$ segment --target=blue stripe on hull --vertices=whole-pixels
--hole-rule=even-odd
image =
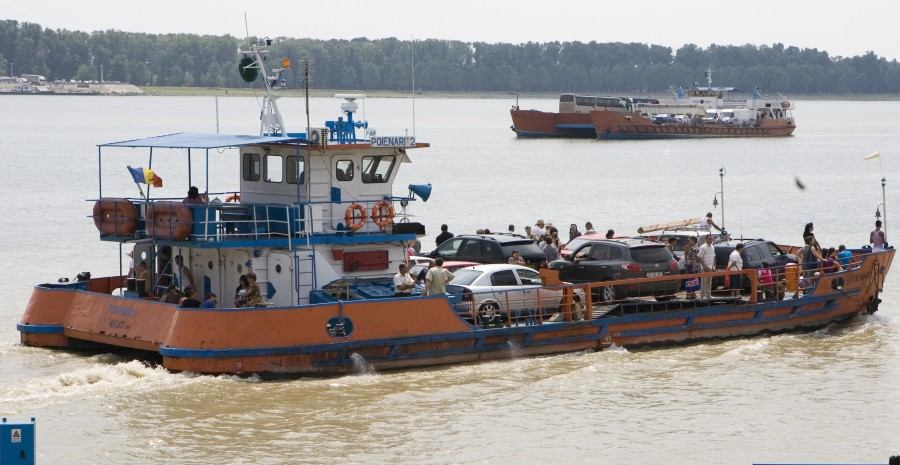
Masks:
[[[27,324],[17,323],[17,331],[30,334],[59,334],[64,332],[64,328],[63,325],[55,324]]]
[[[629,339],[647,337],[655,341],[666,341],[665,334],[672,333],[671,343],[718,336],[678,337],[679,333],[708,331],[718,329],[738,329],[742,326],[766,325],[773,330],[790,330],[794,325],[783,325],[799,315],[804,317],[828,313],[838,308],[837,300],[859,294],[859,290],[851,290],[841,295],[829,295],[756,304],[727,304],[696,308],[637,313],[623,316],[603,317],[595,320],[525,326],[504,327],[471,331],[409,337],[337,342],[328,344],[302,345],[283,347],[261,347],[241,349],[186,349],[163,346],[159,351],[162,356],[178,358],[215,358],[305,355],[331,353],[337,355],[313,363],[316,368],[337,368],[352,365],[350,355],[354,352],[370,348],[391,347],[385,356],[366,355],[366,361],[375,364],[455,356],[505,352],[511,352],[510,344],[521,350],[545,348],[544,354],[554,352],[552,347],[582,343],[585,348],[602,348],[601,340],[608,336],[610,327],[663,320],[683,318],[685,324],[639,330],[617,331],[615,337]],[[472,340],[470,346],[404,353],[400,352],[401,347],[413,344],[450,342]],[[754,311],[752,318],[711,323],[695,324],[696,318]],[[567,333],[581,329],[586,333],[577,335],[565,334],[557,337],[533,338],[537,334],[562,331]],[[853,313],[849,313],[811,323],[806,326],[820,326],[849,317]],[[792,308],[792,312],[763,318],[764,310]],[[721,336],[758,333],[764,330],[755,330],[751,332],[723,331]],[[490,344],[484,341],[488,338],[503,338],[503,342]],[[807,311],[800,310],[811,306],[816,308]]]

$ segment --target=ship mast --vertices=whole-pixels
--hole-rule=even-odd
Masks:
[[[290,60],[286,58],[282,59],[281,67],[271,69],[272,75],[266,70],[265,63],[268,59],[272,39],[266,37],[262,43],[251,44],[248,50],[240,50],[241,58],[240,72],[245,81],[250,82],[256,79],[257,74],[261,74],[266,90],[266,94],[263,99],[260,117],[260,136],[266,136],[283,135],[287,134],[283,119],[276,102],[279,96],[273,94],[275,90],[285,88],[285,80],[281,78],[282,71],[290,68]]]

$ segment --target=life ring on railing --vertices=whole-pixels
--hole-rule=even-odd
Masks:
[[[362,205],[353,202],[347,209],[345,213],[345,224],[352,230],[357,230],[363,227],[366,221],[366,212]]]
[[[125,236],[129,236],[134,233],[137,228],[138,222],[138,214],[135,205],[129,200],[122,198],[101,198],[94,204],[92,216],[94,220],[94,224],[102,235]]]
[[[387,201],[383,200],[376,203],[372,210],[371,218],[373,223],[382,228],[388,226],[393,222],[394,214],[394,210],[392,204]]]
[[[236,193],[227,197],[226,196],[225,202],[240,202],[241,198],[239,193]]]
[[[169,202],[160,202],[149,205],[145,216],[147,232],[152,237],[157,239],[178,241],[185,240],[190,234],[193,228],[193,215],[190,207],[181,203]]]

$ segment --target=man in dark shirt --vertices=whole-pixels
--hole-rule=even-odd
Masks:
[[[436,246],[440,246],[444,242],[449,239],[454,237],[453,233],[448,232],[448,227],[446,224],[442,224],[441,229],[442,232],[437,236],[436,241]]]

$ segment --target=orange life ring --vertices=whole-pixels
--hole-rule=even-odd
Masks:
[[[373,222],[380,227],[385,227],[389,225],[393,222],[394,214],[394,210],[392,204],[387,201],[383,200],[376,203],[372,209],[372,213],[371,217]]]
[[[102,235],[124,236],[128,236],[134,233],[137,228],[138,222],[138,214],[135,205],[129,200],[122,198],[101,198],[95,204],[93,208],[93,217],[95,225]]]
[[[225,202],[230,202],[234,201],[235,202],[240,202],[241,198],[239,193],[236,193],[227,197],[226,196]]]
[[[149,205],[145,216],[147,231],[150,236],[157,239],[178,241],[185,240],[190,234],[193,228],[193,215],[190,207],[181,203],[169,202],[160,202]]]
[[[357,230],[363,227],[366,221],[366,212],[362,205],[353,202],[347,209],[345,213],[345,224],[352,230]]]

